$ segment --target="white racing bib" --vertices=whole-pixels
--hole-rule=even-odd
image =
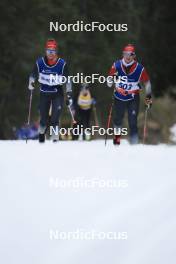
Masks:
[[[138,83],[138,82],[129,81],[127,76],[121,76],[123,77],[119,77],[115,84],[116,88],[121,88],[128,91],[133,91],[138,90],[140,89]]]
[[[54,74],[39,73],[38,83],[39,81],[39,83],[51,86],[62,85],[64,83],[64,79],[62,75]]]

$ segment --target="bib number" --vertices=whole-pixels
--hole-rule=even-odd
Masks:
[[[131,90],[132,86],[133,85],[129,83],[125,83],[121,82],[118,84],[119,88],[121,88],[125,90]]]

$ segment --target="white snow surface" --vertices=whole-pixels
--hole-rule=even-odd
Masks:
[[[27,145],[24,141],[0,141],[0,201],[1,205],[0,226],[0,263],[7,264],[145,264],[157,264],[176,263],[176,147],[164,145],[152,146],[141,145],[131,146],[124,140],[120,147],[114,147],[109,140],[105,148],[104,141],[100,141],[83,142],[69,141],[54,143],[48,141],[42,145],[35,141],[28,141]],[[64,232],[79,230],[85,232],[93,230],[97,232],[126,232],[128,238],[119,240],[109,239],[64,239],[51,239],[50,230],[58,230]],[[128,182],[127,188],[112,188],[96,186],[96,188],[76,187],[55,188],[51,183],[51,178],[59,181],[80,180],[92,180],[106,181],[111,180]]]

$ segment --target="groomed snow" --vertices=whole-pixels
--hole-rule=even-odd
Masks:
[[[0,228],[0,263],[7,264],[163,264],[176,263],[176,147],[163,145],[153,146],[130,146],[127,142],[123,141],[120,147],[115,148],[110,140],[104,147],[104,140],[87,142],[60,142],[55,144],[48,142],[40,146],[37,141],[28,141],[27,145],[24,141],[0,141],[0,201],[1,205]],[[127,232],[127,240],[98,239],[86,240],[65,240],[51,239],[50,234],[51,229],[66,232],[80,230],[84,232],[94,230],[98,232]],[[89,186],[71,187],[55,187],[54,182],[67,182],[75,180],[84,183],[89,180],[93,182],[107,182],[111,180],[118,182],[125,182],[127,185],[114,188],[97,186],[93,188]]]

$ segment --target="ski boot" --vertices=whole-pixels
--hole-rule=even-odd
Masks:
[[[46,126],[44,126],[40,125],[39,128],[39,143],[44,143],[45,141],[45,140]]]
[[[130,137],[130,144],[133,145],[138,144],[139,139],[138,141],[138,136],[139,135],[135,134],[131,136]]]
[[[55,143],[59,141],[59,127],[57,126],[55,126],[55,130],[57,127],[57,132],[56,134],[53,130],[52,133],[50,135],[50,139]]]
[[[120,137],[122,136],[118,135],[115,135],[113,139],[113,144],[116,145],[120,145]]]
[[[40,143],[44,143],[45,141],[45,134],[43,134],[39,133],[39,141]]]

